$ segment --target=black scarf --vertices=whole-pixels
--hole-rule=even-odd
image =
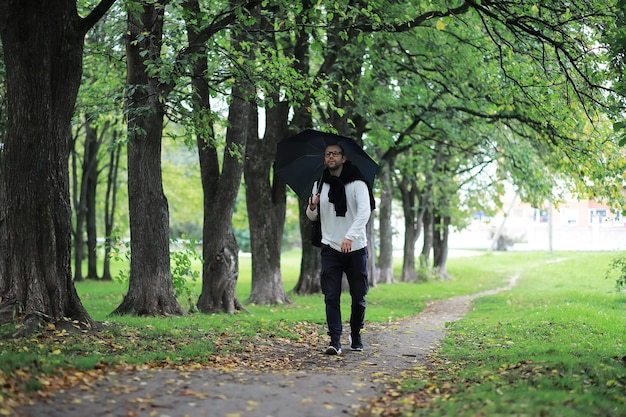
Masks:
[[[329,184],[330,188],[328,193],[329,201],[335,205],[336,217],[345,217],[347,210],[347,205],[345,191],[345,184],[359,180],[365,182],[368,188],[371,209],[375,210],[375,201],[373,197],[372,191],[369,185],[361,173],[357,166],[353,165],[349,160],[344,163],[340,176],[335,176],[331,175],[327,167],[323,172],[322,181]]]

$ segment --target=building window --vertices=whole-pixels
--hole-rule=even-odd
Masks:
[[[549,219],[549,214],[548,210],[534,209],[533,221],[537,223],[548,223]]]
[[[589,212],[589,223],[592,224],[598,223],[602,223],[607,216],[607,210],[605,209],[590,209]]]

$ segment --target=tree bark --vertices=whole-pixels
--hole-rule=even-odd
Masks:
[[[201,52],[195,55],[191,65],[192,77],[192,104],[196,118],[194,119],[203,191],[203,240],[202,251],[203,257],[202,290],[197,303],[198,310],[205,313],[233,313],[238,310],[246,310],[237,298],[235,290],[239,273],[238,262],[239,249],[232,228],[232,216],[243,171],[243,153],[246,143],[249,106],[242,98],[237,85],[232,90],[233,99],[228,116],[229,124],[223,156],[223,165],[221,174],[211,113],[209,85],[205,77],[208,70],[208,61],[204,49],[204,43],[194,44],[199,38],[203,28],[198,26],[196,17],[202,14],[198,0],[185,0],[185,9],[191,12],[186,22],[187,38],[194,52]]]
[[[247,211],[249,221],[252,258],[252,286],[249,302],[257,305],[280,304],[290,303],[283,284],[281,270],[281,249],[285,218],[286,202],[286,192],[284,184],[271,181],[271,173],[278,141],[285,138],[288,133],[287,127],[290,109],[287,102],[282,102],[278,94],[271,93],[267,98],[274,104],[265,108],[265,131],[262,140],[258,138],[258,116],[256,111],[251,116],[244,169]],[[263,17],[260,21],[261,33],[265,34],[264,42],[272,45],[277,49],[276,39],[272,37],[273,22]],[[251,61],[255,57],[250,55]]]
[[[286,294],[282,280],[280,260],[282,239],[284,227],[286,203],[286,194],[284,184],[278,185],[274,183],[270,184],[270,172],[273,164],[276,146],[279,140],[285,137],[287,133],[287,123],[289,107],[286,103],[277,103],[271,108],[266,109],[266,130],[263,140],[256,139],[256,133],[251,128],[249,137],[254,139],[247,141],[247,156],[244,168],[246,187],[246,201],[248,209],[252,255],[252,287],[249,302],[255,304],[282,304],[291,302]],[[255,122],[251,126],[256,127]]]
[[[170,264],[169,241],[169,217],[168,204],[162,188],[161,145],[164,111],[158,78],[149,76],[146,60],[154,62],[160,57],[163,29],[164,8],[157,4],[145,2],[140,13],[128,12],[127,59],[129,92],[127,98],[129,112],[128,131],[129,138],[128,153],[128,184],[131,251],[129,289],[122,302],[111,314],[153,315],[181,315],[185,312],[174,295]]]
[[[0,30],[6,67],[7,103],[7,128],[4,144],[0,182],[0,324],[13,321],[14,314],[22,318],[24,325],[17,335],[24,335],[33,331],[42,320],[59,321],[67,319],[76,320],[89,329],[98,327],[81,303],[73,283],[71,269],[71,202],[69,192],[69,143],[71,135],[70,124],[81,78],[84,34],[106,11],[114,1],[103,1],[85,20],[78,17],[75,1],[44,2],[29,0],[8,0],[0,3]]]
[[[103,138],[108,129],[108,123],[105,124],[100,131],[93,129],[90,123],[87,124],[88,129],[93,130],[94,140],[89,142],[89,149],[84,152],[89,155],[89,162],[85,161],[84,168],[87,172],[86,179],[87,183],[85,189],[86,193],[85,200],[86,215],[85,220],[87,259],[87,279],[98,279],[97,268],[97,252],[96,201],[98,181],[98,166],[100,155],[100,147],[103,142]]]
[[[430,259],[431,254],[433,246],[433,217],[432,210],[428,208],[424,210],[422,220],[423,228],[423,243],[421,252],[420,257],[420,270],[424,270],[428,274],[430,275],[431,266]]]
[[[416,208],[417,196],[417,187],[415,183],[415,179],[411,179],[404,177],[398,184],[402,198],[402,203],[405,225],[405,234],[403,252],[403,264],[401,277],[401,281],[406,282],[416,282],[417,276],[415,265],[415,246],[421,232],[421,226],[423,211],[418,205]]]
[[[320,249],[314,246],[310,243],[311,239],[311,223],[305,213],[307,200],[299,199],[299,220],[302,239],[302,253],[300,273],[298,281],[293,290],[294,294],[304,295],[320,293],[321,289],[320,275],[321,273],[321,260]]]
[[[436,273],[441,279],[448,280],[452,278],[447,273],[446,267],[448,252],[448,245],[449,227],[451,220],[450,216],[436,213],[434,216],[433,231],[433,266]]]
[[[378,175],[381,186],[381,192],[379,208],[379,260],[378,264],[379,272],[379,279],[381,283],[394,283],[393,270],[393,239],[392,216],[393,182],[389,171],[390,169],[389,165],[383,160],[380,166]]]
[[[219,163],[215,148],[208,145],[202,138],[198,139],[204,196],[203,264],[202,290],[197,305],[199,311],[206,313],[233,313],[238,310],[244,310],[243,306],[236,297],[235,289],[238,277],[238,255],[239,249],[232,228],[232,216],[243,171],[243,159],[247,140],[249,119],[255,105],[243,99],[244,95],[236,85],[232,93],[232,100],[228,115],[229,126],[227,133],[222,174],[219,176]]]
[[[72,154],[73,195],[73,202],[75,215],[74,240],[74,281],[78,282],[84,279],[82,268],[83,261],[85,257],[85,244],[91,240],[95,241],[95,199],[97,180],[97,158],[99,145],[98,140],[98,132],[91,125],[89,117],[87,116],[84,124],[85,132],[85,137],[83,146],[82,159],[76,148],[77,138],[73,139]],[[88,248],[87,254],[89,261],[95,261],[90,253]],[[80,166],[76,161],[81,160]],[[95,243],[93,249],[95,255]],[[90,278],[96,278],[93,274]]]
[[[121,151],[121,146],[117,144],[117,132],[113,132],[113,143],[118,145],[113,145],[109,152],[109,161],[107,177],[107,183],[105,197],[104,218],[105,238],[103,260],[103,267],[102,280],[111,281],[112,279],[110,268],[110,255],[113,244],[113,235],[116,203],[117,203],[118,176]]]

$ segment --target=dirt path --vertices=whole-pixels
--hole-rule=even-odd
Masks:
[[[339,356],[329,356],[321,353],[326,341],[320,338],[319,346],[288,345],[278,344],[272,347],[272,358],[248,355],[237,363],[208,368],[188,369],[145,369],[129,372],[104,374],[100,380],[81,385],[67,391],[59,392],[44,400],[18,409],[20,417],[119,417],[123,416],[170,417],[202,416],[223,417],[330,417],[355,415],[359,407],[379,395],[385,381],[405,371],[428,363],[428,359],[443,337],[446,323],[457,321],[470,311],[472,299],[510,289],[515,285],[517,277],[513,277],[507,287],[472,295],[433,302],[420,314],[389,325],[369,327],[364,335],[365,352],[345,352]],[[282,369],[257,370],[263,361],[285,364]],[[246,366],[246,361],[254,361],[254,367]]]

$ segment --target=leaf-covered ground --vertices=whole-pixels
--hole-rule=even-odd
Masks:
[[[298,340],[260,335],[242,342],[238,352],[213,355],[206,361],[174,365],[165,361],[143,365],[110,366],[104,363],[92,370],[67,372],[34,378],[25,371],[9,380],[0,374],[0,380],[5,392],[11,391],[10,401],[2,402],[2,413],[23,416],[60,416],[67,417],[90,416],[221,416],[228,417],[305,416],[326,417],[346,415],[394,417],[427,401],[434,395],[445,395],[445,388],[429,381],[429,358],[443,336],[446,324],[455,321],[467,312],[472,297],[461,297],[434,303],[418,316],[392,323],[368,325],[363,335],[365,352],[349,352],[348,340],[344,340],[344,353],[338,357],[322,354],[327,342],[327,336],[319,325],[304,323],[295,330],[300,336]],[[412,395],[400,394],[399,389],[405,381],[422,381]],[[30,396],[20,393],[27,384],[37,385],[38,393]],[[227,335],[221,335],[224,344],[232,344]],[[170,343],[184,343],[184,337]]]

